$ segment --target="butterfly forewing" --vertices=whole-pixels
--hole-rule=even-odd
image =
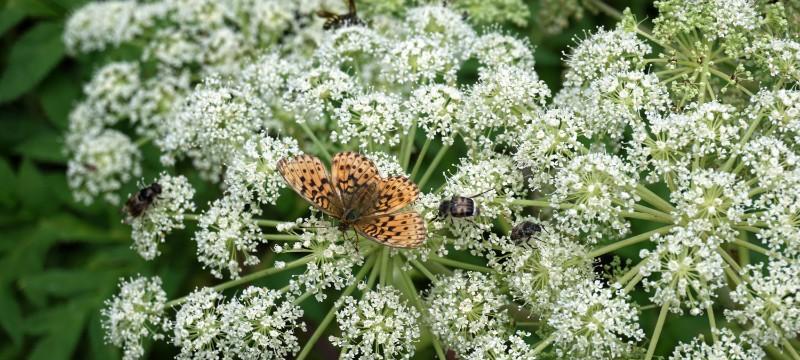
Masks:
[[[396,176],[380,180],[378,184],[376,193],[369,209],[363,214],[366,216],[371,215],[388,214],[399,210],[416,200],[419,194],[418,186],[405,177],[401,176]]]
[[[323,163],[318,158],[308,155],[301,155],[287,159],[283,159],[278,162],[278,169],[285,181],[296,192],[316,207],[329,215],[340,218],[343,212],[340,198],[334,188]]]
[[[340,196],[345,210],[356,208],[359,203],[363,203],[371,194],[365,194],[364,191],[373,190],[378,187],[376,183],[380,181],[376,167],[373,162],[363,155],[353,152],[342,152],[335,155],[332,161],[332,181]]]
[[[392,247],[409,248],[413,248],[422,244],[425,240],[427,234],[424,221],[418,213],[414,212],[403,212],[401,213],[379,215],[367,217],[362,219],[355,224],[356,231],[360,234],[375,241]]]

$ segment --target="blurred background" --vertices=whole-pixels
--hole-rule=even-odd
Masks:
[[[82,85],[101,64],[127,58],[126,49],[105,52],[97,56],[76,59],[66,56],[61,35],[65,19],[86,0],[11,0],[0,3],[0,167],[0,359],[114,359],[120,357],[116,349],[104,343],[98,313],[104,301],[117,291],[118,278],[140,274],[158,274],[164,281],[165,289],[171,298],[183,295],[197,286],[216,283],[196,262],[194,245],[190,240],[192,224],[182,233],[171,234],[169,241],[161,247],[163,253],[158,261],[146,262],[130,248],[130,228],[122,223],[120,210],[101,201],[87,207],[74,201],[66,183],[62,133],[67,127],[69,110],[82,97]],[[532,15],[527,27],[504,24],[506,31],[529,39],[536,49],[536,70],[555,93],[560,88],[563,53],[580,37],[597,26],[611,26],[615,21],[592,0],[528,2]],[[658,347],[664,352],[697,331],[676,332],[696,324],[673,324],[665,330]],[[611,7],[621,10],[627,5],[639,19],[653,18],[651,1],[609,1]],[[190,176],[198,192],[195,203],[203,204],[217,196],[218,189]],[[543,7],[570,12],[569,22],[555,27],[550,16],[537,16]],[[160,170],[157,157],[144,149],[144,179],[151,178]],[[313,303],[316,307],[306,306],[306,323],[312,329],[328,307]],[[175,350],[164,344],[154,344],[148,358],[172,358]],[[317,358],[335,357],[335,349],[324,339],[318,343]],[[643,314],[643,329],[650,329],[655,320],[651,311]],[[297,208],[294,204],[278,203],[278,207]],[[705,318],[696,318],[697,324],[705,324]],[[431,358],[419,352],[418,358]]]

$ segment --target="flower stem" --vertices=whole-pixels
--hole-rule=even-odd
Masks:
[[[429,259],[435,262],[452,267],[457,268],[474,271],[489,273],[496,272],[493,269],[483,266],[466,263],[464,262],[436,256],[430,256]]]
[[[401,271],[400,274],[401,285],[406,288],[406,292],[414,306],[415,306],[421,315],[426,316],[427,312],[423,305],[418,293],[409,276],[406,272]],[[435,350],[439,359],[440,360],[447,360],[441,344],[438,338],[435,334],[432,334],[432,342]]]
[[[624,247],[636,244],[643,241],[648,240],[655,234],[664,234],[674,227],[676,225],[668,225],[657,229],[631,237],[627,239],[618,241],[594,250],[588,253],[587,256],[591,258],[597,257],[606,254]]]
[[[654,206],[658,209],[664,212],[669,213],[674,211],[675,209],[673,205],[643,185],[639,184],[636,189],[638,195],[644,200]]]
[[[628,284],[628,280],[629,281],[638,274],[639,274],[639,269],[645,264],[645,260],[641,260],[638,264],[634,266],[625,273],[618,281],[620,285],[624,285]]]
[[[266,227],[277,227],[279,224],[286,223],[285,221],[272,220],[268,219],[255,219],[255,223],[259,226]]]
[[[389,274],[389,248],[384,246],[381,250],[380,257],[381,257],[380,262],[380,284],[384,286],[388,284],[389,278],[388,280]]]
[[[794,360],[800,360],[800,354],[795,350],[793,346],[787,339],[783,338],[782,339],[782,344],[784,348],[785,348],[792,358]]]
[[[302,239],[300,236],[291,234],[262,234],[262,238],[266,240],[281,241],[301,241]]]
[[[315,344],[329,325],[335,316],[336,312],[343,303],[341,299],[350,295],[354,291],[361,280],[372,267],[374,265],[376,257],[373,256],[368,259],[366,264],[361,268],[355,277],[354,281],[341,293],[339,300],[334,304],[318,326],[315,331],[306,343],[297,358],[299,360],[305,359],[309,354]]]
[[[298,305],[305,301],[308,297],[309,297],[314,293],[311,291],[307,291],[293,301],[294,306],[295,305]]]
[[[621,217],[645,220],[661,223],[668,224],[672,224],[674,220],[670,217],[667,217],[646,213],[634,211],[632,212],[621,212]]]
[[[666,318],[669,308],[669,303],[665,302],[662,306],[657,321],[654,331],[651,337],[651,340],[646,353],[645,360],[649,360],[653,358],[653,355],[665,322]]]
[[[410,161],[410,156],[414,146],[414,141],[417,127],[414,121],[401,146],[401,164],[403,169],[407,171]]]
[[[528,206],[537,207],[543,207],[547,208],[551,207],[551,203],[547,199],[541,200],[515,199],[512,199],[511,202],[512,205]]]
[[[640,272],[636,272],[634,278],[629,281],[622,290],[624,294],[628,294],[630,291],[634,289],[636,285],[640,282],[643,277],[643,276]]]
[[[760,253],[764,255],[771,256],[776,255],[771,251],[769,250],[757,245],[741,239],[737,239],[733,243],[747,249]]]
[[[371,271],[367,282],[367,286],[366,289],[372,289],[378,277],[379,271],[379,267],[375,266],[374,266]]]
[[[302,130],[310,137],[312,141],[320,150],[328,162],[332,162],[332,158],[326,147],[321,142],[313,132],[304,121],[297,122]]]
[[[316,259],[316,255],[309,255],[288,263],[284,267],[278,268],[273,266],[247,275],[236,279],[219,284],[213,287],[215,291],[219,292],[232,287],[251,282],[260,278],[298,267],[306,264]],[[185,296],[171,301],[166,304],[167,307],[177,306],[186,300],[187,296]]]
[[[444,144],[446,145],[442,145],[438,152],[436,154],[434,158],[428,166],[425,172],[419,182],[418,181],[418,186],[420,189],[424,189],[424,186],[427,182],[447,152],[451,146]]]
[[[549,346],[555,339],[555,335],[551,335],[538,343],[536,347],[532,350],[531,354],[533,355],[537,354],[541,352]]]
[[[424,158],[432,141],[431,138],[426,137],[425,143],[418,154],[413,168],[410,174],[410,178],[413,179],[415,178],[424,160]]]
[[[420,263],[418,260],[414,259],[409,259],[407,258],[412,265],[414,266],[423,274],[435,285],[437,284],[437,280],[434,274],[431,273],[429,269],[426,268],[424,264]]]
[[[717,333],[717,329],[715,317],[712,305],[707,305],[706,309],[708,316],[709,324],[711,329],[712,339],[715,343],[718,341]]]

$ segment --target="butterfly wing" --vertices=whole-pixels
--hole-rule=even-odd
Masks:
[[[306,200],[320,210],[334,217],[340,218],[342,214],[342,209],[341,200],[332,184],[330,177],[322,162],[316,157],[308,155],[301,155],[286,159],[281,159],[278,163],[277,167],[285,182],[296,192]]]
[[[343,209],[347,210],[356,209],[360,209],[359,213],[363,213],[369,206],[381,179],[378,175],[377,168],[372,161],[365,156],[355,152],[340,152],[333,157],[332,164],[332,181],[335,188],[338,192],[340,196]]]
[[[361,219],[356,223],[354,227],[359,234],[372,240],[384,245],[401,248],[414,248],[419,246],[425,241],[427,234],[424,221],[418,213],[414,212],[401,212],[403,213],[388,214],[372,216]]]
[[[389,177],[391,178],[381,179],[377,184],[376,189],[376,193],[369,209],[363,215],[368,216],[391,213],[401,209],[417,199],[419,192],[418,186],[405,177],[401,176]]]

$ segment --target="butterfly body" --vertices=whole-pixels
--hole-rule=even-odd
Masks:
[[[278,169],[287,184],[315,207],[339,221],[338,228],[343,231],[354,229],[356,233],[381,244],[394,247],[409,248],[420,246],[426,238],[427,234],[424,222],[418,213],[411,211],[399,211],[418,198],[419,191],[415,184],[401,176],[383,178],[378,175],[377,167],[366,156],[353,152],[344,152],[334,155],[330,175],[318,157],[305,155],[279,160]]]

